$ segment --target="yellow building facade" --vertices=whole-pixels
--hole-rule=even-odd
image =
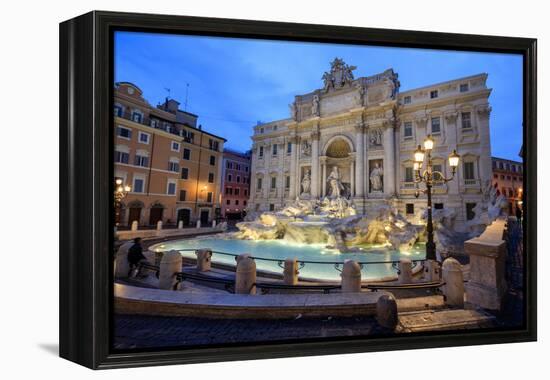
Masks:
[[[177,225],[180,220],[185,225],[194,225],[198,219],[203,226],[220,216],[220,193],[223,147],[225,139],[203,130],[197,123],[198,116],[181,110],[177,101],[170,99],[155,107],[149,104],[143,97],[143,93],[136,85],[126,82],[120,82],[115,84],[114,115],[114,171],[115,179],[121,179],[124,185],[129,185],[131,190],[122,202],[120,216],[118,222],[120,227],[130,226],[134,220],[142,227],[155,226],[159,220],[165,225]]]

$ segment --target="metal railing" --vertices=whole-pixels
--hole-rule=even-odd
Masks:
[[[328,265],[333,267],[335,271],[341,272],[345,262],[341,261],[327,261],[305,260],[297,260],[299,270],[303,269],[306,265]],[[389,260],[387,261],[356,261],[362,270],[374,265],[391,265],[399,275],[399,270],[398,266],[401,260]],[[256,261],[270,262],[275,263],[282,269],[284,269],[284,265],[285,259],[259,257],[251,255],[248,257]],[[239,254],[225,252],[212,250],[212,255],[221,255],[233,257],[236,262]],[[423,265],[426,260],[425,258],[421,259],[415,259],[411,260],[412,266]],[[200,249],[186,248],[188,249],[175,249],[179,252],[196,252]]]

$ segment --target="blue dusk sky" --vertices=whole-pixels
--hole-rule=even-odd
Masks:
[[[185,109],[186,91],[188,87],[188,98],[186,110],[199,116],[198,121],[206,131],[227,138],[226,147],[242,151],[250,149],[252,129],[258,121],[265,122],[289,117],[289,105],[297,94],[303,94],[322,87],[321,75],[330,69],[330,62],[336,57],[341,57],[348,64],[357,66],[355,77],[370,76],[392,67],[398,73],[402,91],[481,73],[488,73],[487,86],[493,89],[489,99],[492,109],[490,124],[492,155],[519,161],[518,153],[522,143],[522,57],[518,55],[431,50],[262,40],[169,35],[118,31],[115,35],[115,81],[129,81],[140,87],[146,100],[154,106],[169,96],[181,102],[180,108]]]

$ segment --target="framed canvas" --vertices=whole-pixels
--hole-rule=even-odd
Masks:
[[[536,341],[536,39],[95,11],[60,23],[60,356],[93,369],[486,344]]]

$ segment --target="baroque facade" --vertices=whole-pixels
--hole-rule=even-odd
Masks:
[[[359,213],[367,213],[368,209],[389,201],[409,219],[418,221],[426,206],[425,196],[415,197],[416,188],[413,175],[413,152],[429,133],[435,140],[433,155],[435,169],[449,177],[450,173],[447,157],[455,148],[462,158],[454,181],[434,187],[433,203],[435,208],[451,207],[457,210],[457,223],[472,219],[472,210],[480,199],[483,187],[492,178],[489,127],[490,106],[488,100],[491,90],[486,85],[487,74],[475,75],[401,92],[397,73],[390,69],[378,74],[366,77],[354,78],[354,68],[337,58],[331,64],[331,69],[322,76],[323,87],[307,94],[297,95],[290,106],[290,118],[259,124],[254,127],[253,141],[250,209],[256,211],[276,210],[294,202],[296,198],[317,199],[339,195],[352,199]]]

